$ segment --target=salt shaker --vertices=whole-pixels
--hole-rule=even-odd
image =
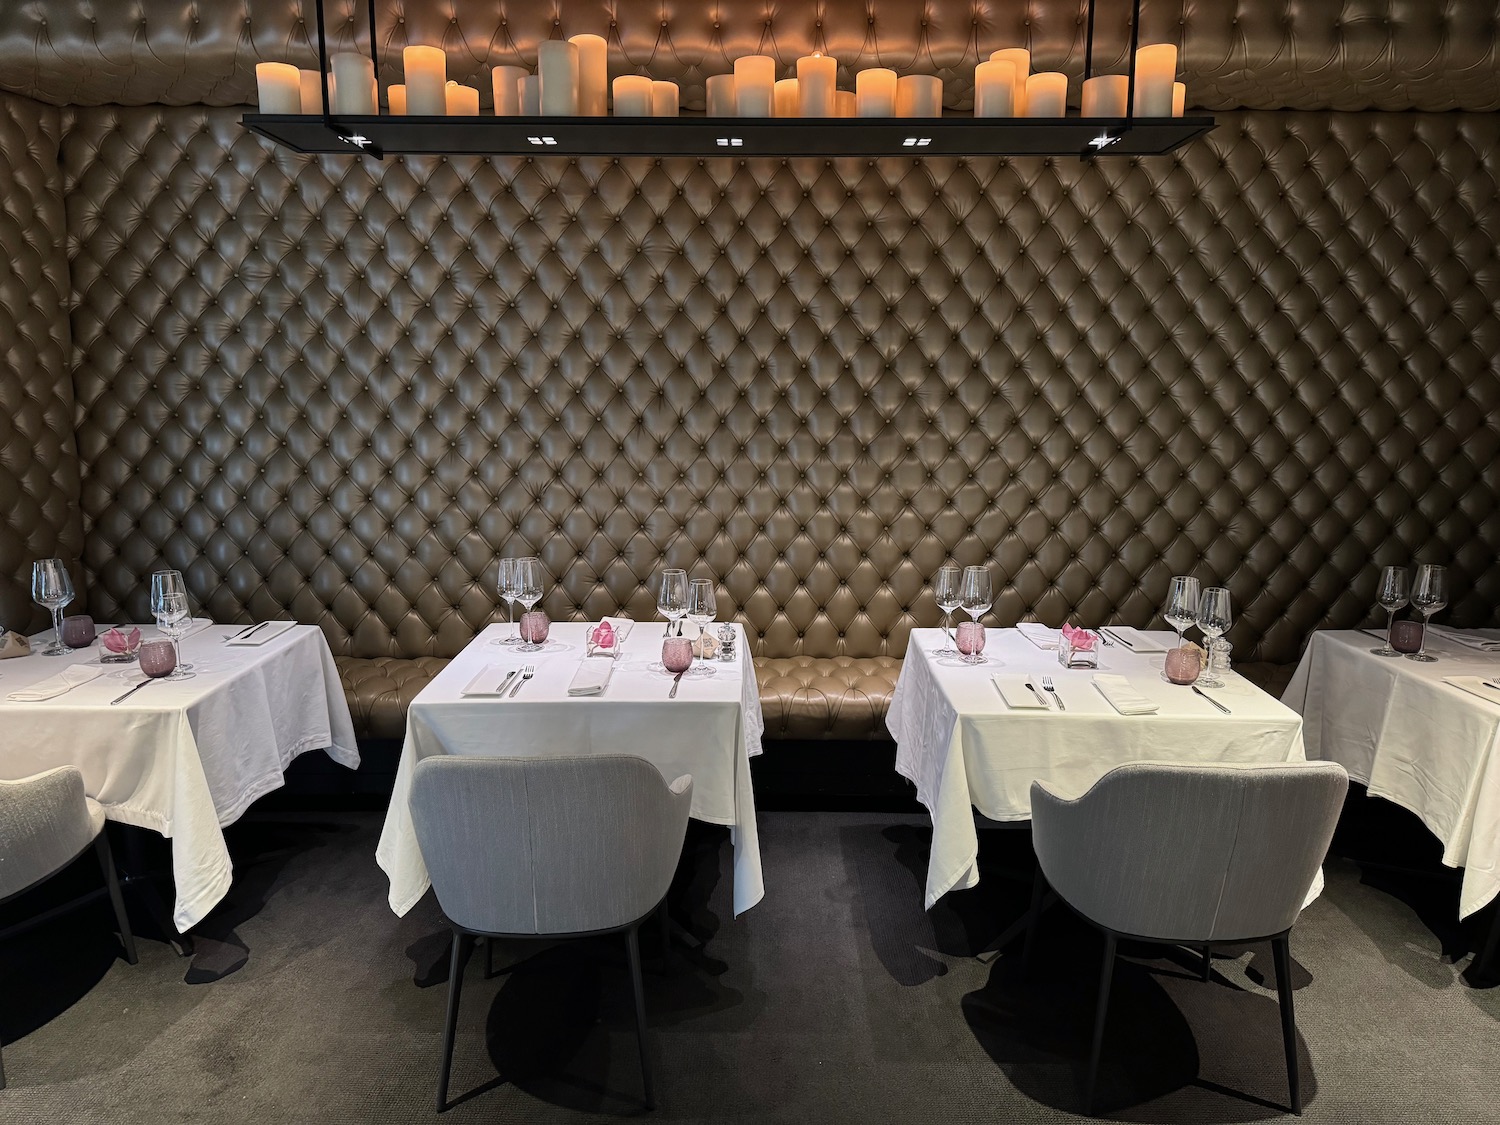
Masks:
[[[717,636],[720,645],[718,659],[722,662],[732,662],[734,658],[734,647],[736,636],[736,629],[729,622],[718,625]]]

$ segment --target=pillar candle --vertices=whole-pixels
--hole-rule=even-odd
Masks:
[[[388,87],[388,101],[390,115],[407,115],[407,101],[406,88],[404,84],[393,84]]]
[[[798,80],[794,78],[775,81],[774,87],[774,116],[780,118],[796,117],[800,115],[800,102],[798,88]]]
[[[1185,115],[1186,88],[1184,83],[1173,82],[1173,91],[1172,117],[1181,117]]]
[[[1015,69],[1014,80],[1013,111],[1016,116],[1024,116],[1026,112],[1026,86],[1030,71],[1030,51],[1022,48],[1007,48],[994,51],[990,56],[990,61],[1010,62]]]
[[[438,116],[446,114],[446,54],[442,49],[426,46],[408,46],[402,52],[409,114],[421,116]]]
[[[896,115],[900,117],[941,118],[943,85],[938,77],[927,75],[909,75],[899,78],[897,85]]]
[[[302,112],[301,79],[297,68],[289,64],[273,62],[256,63],[256,72],[258,92],[258,108],[262,114],[297,114]]]
[[[1177,47],[1170,44],[1152,44],[1141,47],[1136,53],[1134,114],[1143,117],[1170,117],[1172,113],[1172,90],[1177,66]]]
[[[521,112],[523,116],[539,116],[541,112],[541,81],[538,75],[525,74],[518,81],[519,94],[521,105]]]
[[[479,113],[479,92],[476,88],[450,81],[445,86],[445,106],[447,114],[451,116],[473,116]]]
[[[896,113],[897,74],[894,70],[883,68],[872,68],[858,72],[856,76],[856,100],[858,117],[893,117]]]
[[[828,118],[834,116],[834,95],[836,90],[837,62],[833,57],[817,53],[797,59],[796,66],[800,116],[819,118]]]
[[[323,96],[321,74],[318,70],[299,70],[301,112],[307,114],[321,114],[323,110]],[[330,95],[334,86],[330,75]]]
[[[1026,95],[1026,116],[1035,118],[1046,117],[1066,117],[1067,76],[1059,72],[1041,72],[1028,77]]]
[[[1118,118],[1125,116],[1128,99],[1128,75],[1105,75],[1091,78],[1083,82],[1081,100],[1081,116],[1086,117]]]
[[[853,91],[840,90],[835,92],[835,99],[834,116],[841,118],[852,118],[857,116],[857,94]]]
[[[579,48],[572,43],[559,40],[547,40],[538,45],[538,69],[540,80],[540,113],[545,116],[576,116],[579,111]]]
[[[494,113],[498,116],[516,116],[521,114],[520,80],[527,76],[527,71],[522,67],[511,65],[496,65],[492,71],[492,90]]]
[[[732,117],[737,115],[736,92],[736,82],[733,74],[721,74],[708,77],[706,81],[706,116],[711,117]]]
[[[658,80],[651,83],[652,107],[652,115],[658,117],[675,117],[679,115],[679,88],[676,82]]]
[[[1015,117],[1014,94],[1014,65],[1008,61],[991,61],[981,62],[975,68],[974,117]]]
[[[600,36],[592,34],[580,34],[569,37],[569,42],[576,46],[579,60],[578,83],[578,114],[585,116],[603,116],[607,114],[607,99],[609,84],[607,71],[608,53],[606,40]]]
[[[614,112],[615,116],[648,117],[653,115],[652,99],[653,95],[651,78],[643,76],[628,75],[614,78],[613,87]]]
[[[371,96],[374,82],[372,59],[357,52],[340,52],[334,54],[331,62],[336,88],[333,99],[335,112],[342,115],[370,115],[377,112]]]
[[[734,59],[734,69],[737,111],[740,117],[768,117],[773,116],[775,72],[775,60],[768,55],[750,55]]]

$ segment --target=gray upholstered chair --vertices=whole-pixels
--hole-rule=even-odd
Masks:
[[[415,831],[439,903],[454,932],[443,1052],[437,1098],[438,1112],[445,1110],[463,972],[475,938],[574,937],[623,932],[632,976],[645,1105],[655,1108],[645,1034],[645,1017],[638,928],[663,902],[680,857],[691,801],[692,778],[684,775],[668,786],[655,766],[640,758],[621,756],[532,759],[433,755],[415,766],[410,802]]]
[[[1068,906],[1105,933],[1105,947],[1085,1090],[1085,1111],[1091,1114],[1117,941],[1121,937],[1202,949],[1207,980],[1211,946],[1269,939],[1273,949],[1292,1110],[1301,1113],[1288,936],[1325,856],[1347,789],[1347,773],[1336,763],[1302,762],[1263,766],[1138,763],[1115,767],[1077,799],[1060,798],[1039,781],[1031,789],[1033,836],[1039,868],[1027,941],[1028,954],[1040,913],[1042,893],[1047,883]]]
[[[82,776],[77,767],[63,766],[17,781],[0,780],[0,904],[26,891],[70,865],[91,843],[95,846],[115,915],[127,962],[137,963],[136,949],[123,902],[107,835],[103,831],[105,820],[102,808],[85,794]],[[0,934],[0,938],[30,927],[86,900],[81,900],[50,911],[34,920]],[[5,1087],[4,1061],[0,1059],[0,1088]]]

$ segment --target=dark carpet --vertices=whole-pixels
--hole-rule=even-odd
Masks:
[[[106,909],[95,905],[0,947],[0,1030],[10,1087],[0,1093],[0,1122],[546,1122],[643,1115],[622,941],[497,946],[496,965],[515,968],[485,980],[482,950],[468,968],[449,1112],[432,1111],[446,984],[447,935],[431,895],[403,920],[391,915],[373,855],[379,815],[255,815],[230,830],[238,877],[230,898],[205,924],[191,960],[147,937],[137,967],[119,960]],[[1022,977],[1017,949],[986,966],[974,957],[1027,906],[1032,865],[1025,831],[983,831],[983,884],[923,913],[921,893],[929,833],[923,818],[855,813],[766,813],[761,824],[768,897],[739,921],[730,916],[725,833],[695,824],[671,899],[675,935],[664,959],[653,926],[642,931],[661,1121],[1052,1121],[1076,1118],[1101,941],[1062,908],[1047,913],[1032,974]],[[1326,892],[1292,934],[1307,1122],[1486,1122],[1500,1117],[1500,991],[1466,988],[1433,925],[1439,907],[1368,884],[1353,862],[1331,861]],[[1132,1122],[1244,1122],[1279,1118],[1287,1093],[1268,947],[1225,951],[1205,985],[1188,953],[1129,946],[1116,979],[1100,1084],[1104,1114]]]

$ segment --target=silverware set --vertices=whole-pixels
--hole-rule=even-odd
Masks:
[[[229,643],[230,641],[248,638],[266,626],[269,622],[263,622],[247,627],[236,633],[226,635],[223,639],[223,643]]]
[[[520,676],[511,688],[506,698],[514,698],[524,684],[532,678],[535,674],[535,665],[527,664],[520,671]],[[505,686],[503,682],[500,689],[502,692]]]

